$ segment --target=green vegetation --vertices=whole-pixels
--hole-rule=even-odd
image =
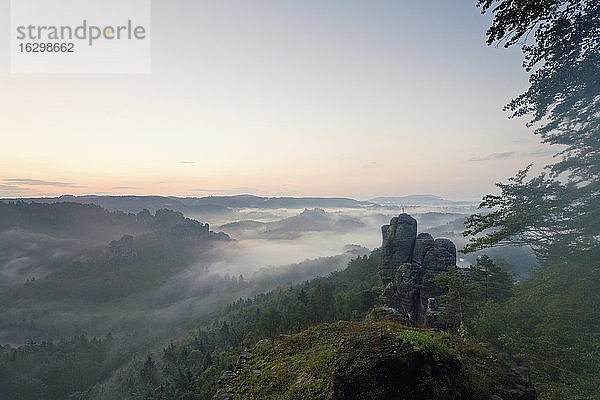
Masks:
[[[486,255],[477,258],[476,264],[471,266],[468,270],[460,270],[455,267],[450,267],[448,272],[436,277],[436,283],[447,290],[447,294],[439,298],[440,302],[447,307],[436,322],[436,326],[456,333],[460,328],[461,332],[471,331],[473,320],[480,314],[482,309],[489,303],[493,304],[505,302],[511,295],[513,287],[513,280],[509,273]]]
[[[478,0],[483,12],[491,11],[495,16],[487,34],[488,44],[521,45],[525,56],[523,65],[527,72],[531,72],[529,88],[506,106],[512,117],[531,116],[530,125],[546,144],[559,145],[557,161],[547,166],[544,172],[532,178],[529,173],[531,165],[520,172],[507,183],[498,184],[500,195],[486,195],[479,207],[488,211],[473,215],[467,220],[465,236],[472,236],[465,250],[470,251],[512,243],[527,245],[533,249],[542,265],[533,278],[515,285],[514,296],[503,303],[488,303],[471,321],[476,337],[508,352],[515,358],[531,365],[535,372],[534,377],[541,399],[597,399],[600,380],[600,312],[600,276],[599,271],[600,249],[600,146],[599,137],[600,83],[598,79],[600,44],[598,33],[600,26],[600,2],[588,0],[552,0],[546,1]]]
[[[210,322],[201,327],[191,337],[169,344],[160,355],[152,358],[153,363],[134,363],[128,368],[118,372],[114,382],[95,386],[87,392],[86,397],[130,398],[142,396],[148,399],[211,399],[217,389],[216,382],[224,371],[232,368],[242,346],[246,346],[265,338],[273,338],[285,333],[297,332],[317,323],[345,320],[361,320],[377,302],[381,291],[379,278],[377,273],[380,256],[380,251],[375,251],[368,257],[362,257],[351,261],[345,270],[333,273],[326,278],[317,278],[299,285],[283,287],[266,294],[260,294],[251,299],[241,299],[209,318]]]
[[[546,267],[536,272],[532,279],[521,283],[515,287],[515,295],[503,304],[487,304],[481,316],[474,320],[475,336],[511,354],[513,358],[529,365],[535,373],[533,376],[540,399],[597,399],[600,382],[600,330],[600,268],[575,262]]]
[[[487,33],[488,44],[521,45],[524,53],[524,66],[527,72],[531,72],[529,89],[505,106],[514,118],[529,115],[531,119],[528,125],[536,128],[535,132],[548,144],[559,145],[557,161],[546,167],[546,172],[528,180],[529,167],[519,173],[506,184],[498,184],[502,194],[485,196],[480,207],[489,209],[489,213],[475,214],[468,219],[466,235],[473,235],[468,251],[510,242],[530,245],[535,250],[539,258],[550,263],[576,258],[580,251],[599,250],[600,212],[598,201],[600,194],[600,118],[600,82],[598,78],[600,46],[600,4],[594,0],[551,0],[547,1],[479,0],[478,4],[484,12],[491,10],[495,17]]]
[[[0,397],[7,399],[34,399],[45,400],[66,399],[73,393],[84,390],[91,385],[108,378],[116,366],[120,365],[128,355],[110,351],[113,347],[113,339],[110,335],[103,339],[89,339],[84,336],[75,337],[67,340],[62,340],[55,344],[51,342],[29,343],[18,348],[0,347],[0,387],[2,391]]]
[[[16,348],[9,346],[3,347],[0,365],[0,385],[12,399],[120,399],[137,398],[160,399],[211,399],[215,392],[217,380],[225,370],[231,369],[240,352],[240,347],[266,337],[276,337],[281,333],[296,332],[313,324],[327,321],[361,319],[374,306],[379,296],[377,269],[380,253],[376,251],[369,256],[353,260],[345,270],[295,286],[283,287],[266,294],[260,294],[251,299],[242,299],[196,323],[200,326],[191,337],[170,344],[164,350],[147,355],[147,349],[153,339],[141,333],[123,338],[89,339],[82,336],[56,342],[33,342]],[[126,274],[133,259],[125,259],[118,262],[118,274]],[[142,252],[161,251],[160,242]],[[79,267],[82,274],[93,274],[94,268]],[[68,298],[79,298],[79,291],[72,286],[73,292]],[[35,294],[37,280],[30,289]],[[49,285],[44,278],[38,285]]]
[[[491,393],[502,394],[508,392],[512,381],[510,364],[485,347],[442,333],[413,329],[391,322],[336,322],[338,323],[317,325],[296,334],[258,345],[254,348],[252,360],[226,388],[235,394],[234,399],[246,400],[259,399],[311,400],[326,399],[488,399]]]
[[[448,307],[437,321],[438,326],[453,334],[413,329],[393,323],[361,322],[379,303],[381,289],[377,272],[381,254],[377,249],[369,256],[355,259],[342,271],[293,286],[283,286],[268,293],[237,301],[195,324],[198,328],[188,337],[149,354],[140,337],[129,338],[137,345],[123,344],[121,339],[89,339],[79,336],[56,343],[34,342],[18,348],[4,347],[0,367],[1,384],[13,398],[28,399],[175,399],[211,399],[217,389],[217,381],[224,372],[233,368],[242,348],[256,345],[251,367],[231,385],[241,398],[322,399],[353,398],[385,398],[386,393],[409,393],[413,399],[488,398],[490,393],[505,393],[515,382],[513,359],[531,367],[540,399],[593,398],[599,383],[597,373],[600,357],[600,323],[596,311],[600,301],[600,275],[588,262],[542,268],[533,278],[513,286],[510,276],[498,263],[484,256],[468,271],[452,270],[438,281],[448,288],[448,294],[440,300]],[[155,236],[147,235],[139,240],[150,240],[143,254],[161,250],[160,243],[150,241]],[[492,350],[477,342],[489,343],[502,352]],[[125,264],[119,264],[122,271],[128,271]],[[589,253],[589,262],[597,259]],[[165,242],[166,247],[178,245]]]
[[[441,302],[447,307],[436,322],[437,326],[452,332],[491,344],[500,351],[507,353],[520,364],[529,366],[533,372],[532,376],[540,399],[597,399],[597,388],[600,383],[600,319],[598,311],[600,304],[600,269],[591,262],[596,259],[592,254],[582,253],[581,261],[544,266],[535,273],[532,279],[523,281],[511,287],[507,285],[507,274],[487,258],[479,258],[478,263],[468,271],[460,271],[454,268],[438,278],[438,283],[449,290],[447,295],[441,298]],[[482,265],[486,266],[489,275],[487,283],[484,278]]]

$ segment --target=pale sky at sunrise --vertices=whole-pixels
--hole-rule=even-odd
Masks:
[[[505,180],[532,161],[541,166],[548,161],[547,150],[524,124],[525,120],[508,120],[501,107],[527,87],[527,76],[522,69],[520,51],[485,46],[485,32],[490,20],[475,8],[474,1],[239,1],[156,0],[152,2],[152,73],[139,75],[22,75],[9,73],[9,0],[0,0],[0,131],[0,197],[53,196],[63,194],[151,194],[189,196],[236,194],[351,197],[361,199],[422,193],[431,193],[454,199],[473,199],[493,190],[495,181]]]

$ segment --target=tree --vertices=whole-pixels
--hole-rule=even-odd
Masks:
[[[151,385],[155,385],[158,380],[156,364],[152,357],[148,356],[144,363],[144,364],[140,372],[140,375],[143,381]]]
[[[500,267],[497,263],[486,255],[481,255],[477,260],[476,264],[471,267],[472,274],[472,278],[478,285],[478,296],[484,304],[489,301],[498,302],[504,302],[511,296],[513,281],[511,275]]]
[[[521,44],[525,57],[523,65],[527,72],[532,72],[529,89],[504,107],[515,116],[533,115],[529,125],[537,125],[536,131],[546,143],[564,145],[563,160],[553,165],[553,172],[572,172],[580,179],[586,180],[599,177],[600,169],[598,162],[600,158],[600,122],[597,114],[600,108],[599,88],[600,80],[600,3],[594,0],[479,0],[478,5],[484,13],[491,9],[495,15],[492,25],[487,32],[487,45],[504,43],[504,47]],[[535,40],[532,44],[527,41],[533,31]]]
[[[334,315],[334,302],[333,291],[330,285],[325,282],[320,282],[312,292],[310,300],[310,305],[313,316],[314,322],[327,321],[333,319]]]
[[[308,295],[305,288],[303,287],[302,286],[297,296],[298,300],[299,301],[303,303],[303,304],[307,304],[308,300]]]
[[[483,12],[492,11],[495,17],[487,33],[487,44],[521,45],[525,56],[523,66],[530,74],[529,89],[505,106],[511,117],[530,116],[529,124],[545,143],[558,146],[555,162],[547,166],[542,174],[531,177],[529,166],[504,184],[498,184],[501,194],[485,196],[480,207],[491,212],[472,215],[467,221],[465,236],[473,236],[465,251],[512,243],[531,245],[544,267],[534,274],[533,279],[524,281],[515,286],[515,295],[501,304],[489,302],[473,324],[477,338],[499,347],[532,366],[536,387],[543,399],[596,398],[600,382],[597,372],[600,361],[599,319],[597,309],[598,302],[600,243],[600,108],[600,2],[595,0],[478,0]]]
[[[498,184],[502,194],[485,196],[479,208],[493,210],[488,213],[476,214],[467,219],[465,236],[474,236],[464,250],[471,251],[487,247],[512,243],[531,245],[541,261],[562,256],[568,258],[574,253],[589,251],[598,255],[600,244],[598,237],[600,229],[600,91],[600,2],[593,0],[478,0],[483,13],[492,10],[495,19],[487,32],[487,44],[521,45],[524,53],[524,67],[530,74],[530,87],[505,107],[512,117],[531,116],[528,126],[534,127],[545,143],[560,146],[556,162],[546,167],[546,171],[534,177],[529,177],[529,167],[520,172],[506,184]]]
[[[260,335],[265,335],[271,337],[275,337],[279,333],[282,317],[280,312],[274,307],[270,307],[263,313],[260,319],[257,324],[256,328]]]
[[[447,294],[440,297],[440,301],[446,308],[437,321],[440,326],[459,329],[459,332],[471,327],[473,322],[481,313],[488,303],[503,303],[511,296],[513,285],[511,275],[500,267],[491,259],[486,254],[477,259],[477,263],[468,269],[459,269],[453,266],[445,273],[436,276],[435,281],[441,288],[447,289]]]
[[[562,265],[552,265],[536,271],[532,279],[523,281],[515,286],[515,294],[504,303],[489,302],[472,324],[477,339],[489,343],[531,366],[540,399],[593,399],[598,398],[600,354],[600,320],[598,309],[600,302],[600,269],[577,263],[569,263],[567,268]]]
[[[436,276],[435,281],[440,287],[448,290],[447,294],[440,298],[441,302],[446,306],[446,310],[442,313],[440,323],[462,330],[466,321],[472,318],[476,308],[477,298],[477,290],[471,278],[464,272],[455,267],[450,267],[446,273]]]

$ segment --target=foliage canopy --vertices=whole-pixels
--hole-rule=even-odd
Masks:
[[[475,214],[468,219],[465,236],[474,236],[466,247],[466,252],[496,245],[514,243],[531,245],[542,261],[558,254],[586,251],[598,251],[600,224],[600,87],[600,2],[588,0],[479,0],[478,5],[484,13],[490,11],[495,15],[487,34],[487,44],[521,45],[524,55],[523,67],[531,73],[529,89],[504,107],[513,117],[532,116],[528,123],[546,144],[558,145],[560,149],[555,156],[557,161],[546,167],[546,171],[535,177],[528,179],[529,167],[521,171],[506,184],[498,184],[502,194],[485,196],[479,208],[492,209],[489,213]],[[535,40],[529,40],[532,33]],[[561,251],[555,251],[558,244]]]

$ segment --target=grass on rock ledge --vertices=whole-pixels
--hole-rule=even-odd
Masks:
[[[234,399],[256,400],[277,399],[285,400],[398,399],[427,400],[436,399],[489,399],[490,394],[508,393],[515,377],[510,364],[505,358],[482,345],[470,342],[448,334],[429,330],[411,328],[392,322],[339,322],[317,325],[299,333],[260,343],[252,350],[253,356],[249,366],[239,373],[226,389],[234,394]]]

